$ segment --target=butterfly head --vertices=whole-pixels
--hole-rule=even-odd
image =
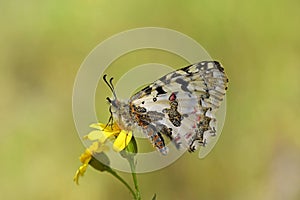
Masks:
[[[106,75],[104,75],[103,78],[104,82],[105,82],[111,91],[113,95],[113,99],[112,99],[108,97],[106,98],[110,105],[109,110],[111,115],[109,119],[109,123],[112,124],[115,119],[120,128],[125,129],[129,127],[130,127],[130,125],[127,121],[131,118],[129,114],[129,108],[127,103],[119,100],[117,98],[114,87],[112,82],[114,78],[110,78],[109,81],[106,79]]]

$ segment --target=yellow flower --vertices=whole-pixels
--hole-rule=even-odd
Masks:
[[[113,149],[118,152],[122,151],[129,143],[132,137],[132,132],[130,131],[121,130],[115,122],[111,127],[111,125],[105,126],[107,125],[100,123],[96,123],[98,124],[93,124],[89,126],[98,130],[96,130],[91,131],[88,135],[87,134],[84,138],[89,140],[94,141],[90,147],[86,149],[84,153],[79,158],[82,164],[76,172],[74,177],[73,179],[78,185],[79,177],[83,176],[94,154],[100,153],[104,151],[108,148],[105,144],[106,140],[111,138],[115,138],[114,144],[113,145]]]
[[[113,149],[118,152],[122,151],[129,143],[132,137],[132,132],[130,131],[121,130],[115,122],[111,127],[111,125],[107,125],[100,123],[96,123],[98,124],[91,124],[93,125],[89,126],[98,130],[91,131],[87,136],[84,137],[92,141],[98,140],[101,143],[105,143],[105,141],[109,138],[116,138],[113,145]]]

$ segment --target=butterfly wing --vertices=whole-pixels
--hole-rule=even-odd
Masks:
[[[153,144],[161,153],[166,154],[167,149],[163,135],[169,138],[175,144],[177,148],[188,148],[189,151],[195,151],[199,145],[205,146],[209,137],[216,135],[216,119],[215,114],[223,99],[227,88],[228,80],[224,70],[218,62],[214,61],[204,61],[183,68],[170,73],[164,76],[143,89],[139,92],[132,96],[129,102],[131,115]]]

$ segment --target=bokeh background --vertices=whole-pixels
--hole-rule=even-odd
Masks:
[[[171,166],[156,172],[138,175],[143,199],[150,199],[155,192],[159,199],[250,199],[295,200],[300,198],[300,77],[300,27],[299,0],[226,1],[195,0],[187,1],[93,1],[0,1],[0,86],[1,90],[0,107],[1,138],[0,143],[0,199],[132,199],[124,186],[107,173],[100,173],[90,168],[80,182],[80,186],[76,186],[72,180],[75,170],[81,165],[77,157],[85,150],[76,132],[72,116],[72,90],[77,71],[84,59],[95,46],[112,35],[133,28],[149,26],[165,27],[179,31],[193,38],[205,48],[213,58],[222,62],[230,79],[230,83],[227,98],[227,117],[221,138],[209,156],[201,160],[187,153]],[[182,62],[169,55],[146,51],[133,53],[123,60],[122,66],[133,66],[146,62],[158,62],[175,66],[182,66]],[[96,113],[108,112],[106,107]],[[114,67],[111,72],[118,72],[118,68]],[[121,173],[126,178],[130,179],[130,175]]]

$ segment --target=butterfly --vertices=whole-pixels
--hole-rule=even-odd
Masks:
[[[110,104],[111,117],[109,121],[115,120],[119,127],[124,130],[131,131],[139,130],[144,133],[161,154],[165,155],[168,153],[167,140],[169,140],[179,149],[183,148],[193,153],[199,146],[204,146],[209,142],[209,138],[216,135],[216,112],[220,106],[225,96],[228,85],[228,79],[221,64],[216,61],[203,61],[185,67],[172,72],[164,76],[145,87],[132,96],[128,101],[118,100],[112,83],[113,77],[108,82],[105,75],[102,77],[112,92],[114,99],[106,98]]]

